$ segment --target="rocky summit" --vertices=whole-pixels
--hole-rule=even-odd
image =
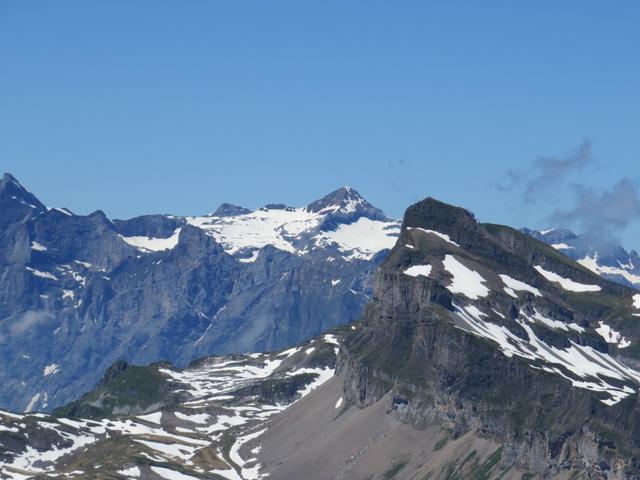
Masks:
[[[276,350],[294,345],[332,327],[357,320],[370,296],[373,271],[397,239],[399,224],[368,203],[355,189],[344,187],[304,207],[269,204],[254,211],[224,203],[213,214],[199,216],[148,215],[126,220],[110,219],[102,211],[80,216],[65,208],[48,208],[8,173],[0,183],[0,371],[0,406],[20,411],[48,411],[93,388],[104,371],[117,361],[141,364],[167,360],[181,367],[204,355]]]
[[[468,211],[427,198],[407,209],[398,242],[377,273],[374,297],[365,309],[362,322],[341,347],[335,384],[328,384],[272,422],[262,438],[261,464],[274,478],[297,478],[305,470],[306,478],[487,479],[640,479],[640,447],[636,417],[640,386],[640,295],[635,290],[606,280],[545,243],[509,227],[479,223]],[[288,451],[287,463],[276,460]],[[348,409],[336,416],[334,406]]]

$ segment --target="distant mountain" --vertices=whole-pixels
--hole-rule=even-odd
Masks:
[[[524,228],[523,232],[545,242],[564,254],[572,258],[587,268],[609,280],[623,284],[640,290],[640,257],[635,250],[627,251],[621,246],[611,241],[592,235],[577,235],[569,230],[563,229],[555,229],[543,231],[531,230]]]
[[[252,211],[225,203],[212,214],[201,216],[148,215],[126,220],[109,219],[101,210],[82,217],[62,208],[48,208],[8,173],[0,182],[0,379],[0,406],[17,410],[47,410],[68,402],[93,387],[105,370],[118,359],[141,365],[165,359],[181,366],[207,354],[273,350],[294,345],[332,327],[356,320],[370,297],[372,273],[396,240],[400,225],[367,202],[353,189],[344,187],[302,208],[273,204]]]

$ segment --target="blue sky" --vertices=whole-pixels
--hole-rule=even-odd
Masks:
[[[472,209],[481,220],[545,228],[557,206],[572,210],[576,185],[599,192],[626,177],[638,179],[640,94],[640,5],[636,2],[363,2],[71,1],[41,2],[0,0],[0,166],[15,175],[49,206],[65,206],[80,214],[101,208],[112,218],[159,212],[190,214],[211,211],[224,200],[250,207],[276,201],[300,206],[342,185],[351,185],[390,215],[400,216],[408,204],[428,195]],[[592,162],[571,172],[523,203],[521,191],[529,176],[535,177],[538,156],[569,156],[587,138],[592,142]],[[628,247],[640,247],[640,228],[637,221],[619,233]],[[507,170],[519,171],[520,184],[507,192],[494,184],[508,184]]]

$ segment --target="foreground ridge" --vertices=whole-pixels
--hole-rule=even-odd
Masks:
[[[165,363],[146,367],[134,367],[120,361],[108,371],[98,387],[77,401],[57,410],[53,416],[41,414],[16,414],[0,410],[0,443],[6,446],[0,452],[0,477],[13,479],[62,477],[80,479],[113,478],[134,478],[201,479],[263,479],[256,456],[259,449],[256,443],[272,416],[284,411],[333,377],[337,350],[342,332],[335,332],[282,352],[203,358],[182,371]]]
[[[261,464],[276,478],[294,478],[308,471],[307,478],[490,479],[640,479],[640,445],[636,431],[640,377],[640,295],[633,289],[607,281],[550,246],[509,227],[479,223],[468,211],[427,198],[407,209],[398,241],[377,273],[373,300],[367,305],[361,325],[342,344],[336,375],[341,385],[328,384],[275,420],[262,437]],[[331,417],[335,403],[348,410]],[[290,450],[286,463],[277,460]]]

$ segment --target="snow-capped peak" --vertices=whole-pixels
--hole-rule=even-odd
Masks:
[[[370,259],[381,250],[393,247],[398,231],[399,223],[390,219],[380,210],[374,207],[368,202],[353,188],[343,187],[304,207],[291,207],[284,204],[268,204],[252,212],[242,208],[227,204],[220,207],[214,215],[199,217],[186,217],[187,223],[202,229],[215,238],[232,255],[242,252],[243,255],[269,245],[288,252],[301,255],[306,254],[317,248],[336,248],[350,259]]]
[[[330,213],[351,214],[360,213],[370,218],[380,216],[384,217],[384,214],[378,209],[374,207],[368,202],[353,188],[346,186],[332,192],[320,199],[313,202],[306,206],[306,211],[317,213]]]

